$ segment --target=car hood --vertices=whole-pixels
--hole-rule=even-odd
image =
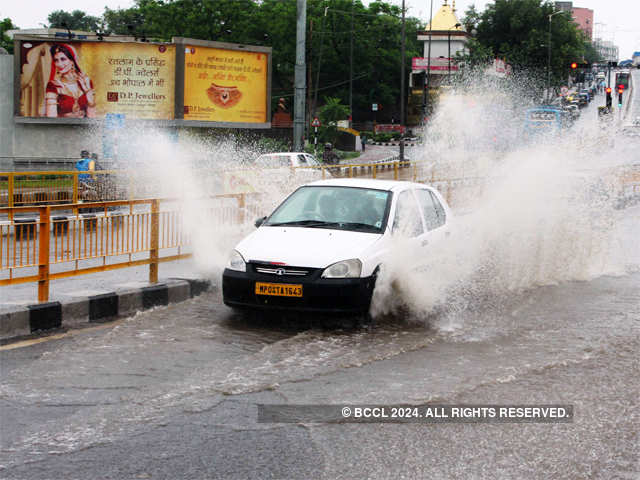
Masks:
[[[236,250],[241,254],[246,261],[281,262],[288,265],[316,268],[324,268],[338,261],[354,258],[360,258],[364,251],[382,238],[383,234],[377,234],[318,228],[284,227],[273,227],[266,226],[259,228],[244,239],[236,246]]]

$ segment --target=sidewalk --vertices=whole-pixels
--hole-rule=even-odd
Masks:
[[[138,311],[161,305],[180,302],[198,295],[210,289],[219,288],[218,274],[204,272],[192,259],[178,260],[159,264],[159,280],[157,284],[148,283],[149,266],[139,266],[84,275],[51,281],[49,291],[49,301],[40,305],[37,301],[37,283],[33,282],[0,287],[0,341],[32,334],[41,330],[62,329],[134,314]]]

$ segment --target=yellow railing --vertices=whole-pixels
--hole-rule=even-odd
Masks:
[[[133,192],[128,187],[126,172],[100,170],[91,173],[74,171],[0,172],[0,207],[13,207],[29,205],[55,205],[63,203],[76,203],[80,201],[102,201],[130,199]]]
[[[0,286],[31,282],[38,282],[38,302],[48,301],[50,280],[140,265],[149,265],[149,282],[154,283],[158,281],[158,263],[191,257],[191,253],[185,250],[192,243],[184,223],[184,205],[177,199],[148,199],[142,200],[102,202],[32,207],[0,207],[0,215],[6,215],[7,220],[0,221]],[[235,224],[244,222],[249,210],[257,216],[255,209],[247,208],[246,194],[230,194],[211,197],[206,205],[200,204],[210,212],[209,219],[217,224]]]

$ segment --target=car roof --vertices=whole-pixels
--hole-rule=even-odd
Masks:
[[[411,186],[422,187],[427,187],[428,185],[424,184],[404,181],[373,179],[353,178],[336,178],[332,179],[320,180],[307,184],[307,186],[338,186],[364,188],[393,191],[403,190]]]

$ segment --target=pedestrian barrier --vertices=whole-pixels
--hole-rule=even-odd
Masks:
[[[38,282],[38,302],[47,302],[49,294],[49,282],[56,279],[134,266],[149,265],[149,283],[158,282],[158,264],[190,257],[191,238],[185,226],[185,209],[191,208],[177,199],[147,199],[142,200],[99,202],[65,205],[50,205],[35,207],[0,207],[0,214],[6,214],[8,220],[0,222],[0,286],[31,282]],[[207,220],[219,225],[244,223],[249,213],[253,219],[258,216],[258,202],[248,203],[245,193],[214,196],[198,203]],[[67,215],[52,215],[52,212],[61,212]]]

